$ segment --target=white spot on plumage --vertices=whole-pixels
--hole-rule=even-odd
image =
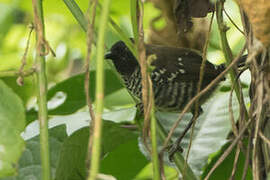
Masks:
[[[178,61],[180,61],[181,63],[182,59],[181,56],[180,58],[179,56]]]
[[[167,69],[163,68],[159,70],[160,74],[163,74],[167,71],[165,70]]]
[[[157,76],[161,75],[156,71],[153,73]]]
[[[170,81],[176,78],[178,74],[178,72],[173,73],[169,74],[172,75],[167,79]]]
[[[182,74],[186,73],[185,72],[185,70],[183,69],[179,69],[179,72]]]

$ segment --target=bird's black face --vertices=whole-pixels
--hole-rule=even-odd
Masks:
[[[131,75],[139,65],[136,59],[128,48],[123,41],[118,41],[113,45],[108,53],[106,53],[105,58],[106,59],[111,59],[113,62],[118,72],[122,75],[127,77]]]

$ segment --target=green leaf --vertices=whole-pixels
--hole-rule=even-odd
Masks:
[[[207,162],[208,156],[218,150],[227,142],[227,138],[228,134],[231,130],[231,126],[228,107],[229,103],[229,92],[216,92],[211,99],[202,106],[203,113],[197,120],[193,136],[192,145],[190,151],[188,162],[190,166],[196,175],[201,175],[203,168]],[[168,113],[158,112],[157,117],[163,125],[168,132],[172,126],[178,118],[179,114],[173,113]],[[176,130],[173,136],[173,139],[176,140],[180,135],[192,117],[191,113],[187,113],[184,117],[179,126]],[[186,135],[182,141],[181,146],[184,150],[184,155],[186,155],[187,149],[190,141],[190,137],[191,129]],[[234,116],[237,117],[239,114],[239,107],[238,102],[235,96],[233,98],[233,104],[232,108],[234,112]],[[249,98],[248,95],[248,90],[247,87],[244,91],[244,97],[247,103]]]
[[[86,174],[85,163],[87,151],[89,134],[89,129],[90,128],[86,127],[79,130],[74,133],[65,141],[61,151],[60,160],[57,167],[56,176],[56,180],[85,179]],[[121,146],[130,142],[137,140],[138,136],[137,134],[133,132],[121,127],[117,124],[109,121],[104,121],[103,125],[102,146],[102,157],[107,156],[112,152],[119,148]],[[126,149],[126,151],[132,151],[137,146],[132,145],[131,149]],[[105,166],[102,160],[101,167]],[[107,175],[112,173],[106,171]],[[127,162],[130,160],[126,158]]]
[[[149,180],[153,178],[153,170],[152,163],[150,163],[142,169],[137,175],[134,179],[139,180],[146,180],[150,179]],[[179,175],[178,171],[174,168],[164,165],[164,169],[166,180],[175,180],[179,179]]]
[[[57,104],[55,108],[51,108],[49,105],[49,112],[48,110],[49,115],[64,115],[71,114],[75,112],[86,105],[85,99],[84,84],[84,74],[80,74],[67,79],[57,84],[48,91],[48,101],[56,101]],[[105,90],[104,95],[106,96],[124,87],[120,82],[118,78],[113,71],[109,70],[105,70]],[[89,87],[90,85],[90,96],[93,102],[95,99],[95,93],[96,75],[96,71],[91,71],[90,74]],[[36,119],[37,115],[36,110],[32,109],[27,112],[28,119],[28,123]],[[62,103],[58,105],[60,101],[64,101]]]
[[[25,124],[25,116],[24,107],[22,102],[20,98],[0,79],[0,98],[1,96],[0,105],[0,177],[4,177],[9,176],[15,174],[17,161],[18,161],[24,148],[24,142],[20,135],[20,133],[24,130]]]
[[[133,107],[129,108],[125,108],[117,110],[110,111],[102,114],[102,118],[106,120],[109,120],[117,123],[124,122],[133,122],[133,121],[135,118],[137,109],[135,108],[137,107]],[[89,119],[89,115],[88,113],[88,117]]]
[[[40,136],[36,136],[26,141],[26,148],[21,158],[20,159],[18,167],[18,175],[13,177],[1,179],[2,180],[40,180],[42,176],[41,175],[41,171],[40,148]],[[66,127],[63,125],[52,128],[53,129],[49,129],[49,131],[50,139],[49,137],[50,155],[50,159],[52,174],[54,178],[57,164],[59,160],[60,154],[60,150],[62,146],[63,142],[67,137],[66,131]]]
[[[82,74],[70,78],[58,84],[52,88],[48,91],[48,100],[50,101],[58,92],[62,92],[65,94],[66,98],[65,102],[59,106],[54,109],[49,110],[49,114],[52,115],[61,115],[70,114],[75,112],[79,109],[86,105],[85,99],[84,84],[84,74]],[[123,88],[123,86],[119,81],[116,75],[110,70],[105,70],[105,87],[104,96],[106,96],[122,88]],[[96,76],[96,72],[91,70],[90,75],[90,79],[89,84],[90,88],[89,90],[92,101],[96,100],[95,99],[95,92]]]
[[[2,78],[2,79],[8,86],[12,88],[12,89],[22,100],[25,105],[26,105],[28,101],[34,94],[34,90],[35,90],[34,86],[33,81],[34,78],[31,76],[29,77],[24,77],[24,84],[23,86],[19,86],[16,81],[17,77],[6,77]]]
[[[233,167],[235,156],[236,146],[232,151],[218,167],[212,174],[210,177],[210,180],[217,180],[215,179],[221,180],[225,180],[230,179]],[[227,143],[216,153],[210,158],[210,161],[205,168],[205,171],[203,172],[202,179],[204,179],[210,170],[228,147],[229,147],[231,143]],[[243,172],[245,161],[245,156],[243,152],[240,152],[239,158],[238,160],[237,167],[235,173],[234,179],[241,179]],[[245,180],[252,180],[252,170],[250,166],[249,166]],[[246,147],[247,144],[248,143],[244,143]]]
[[[134,179],[141,170],[147,165],[149,161],[145,158],[141,152],[140,152],[138,144],[138,138],[134,137],[125,143],[121,144],[110,153],[102,160],[101,165],[100,172],[106,174],[110,174],[114,176],[117,180],[121,180]],[[110,142],[107,142],[113,144],[114,141]],[[150,173],[153,170],[151,169]]]

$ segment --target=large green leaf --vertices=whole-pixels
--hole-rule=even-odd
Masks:
[[[106,174],[110,174],[114,176],[117,180],[121,180],[134,179],[139,173],[148,163],[149,162],[141,152],[140,152],[138,144],[138,138],[133,138],[131,139],[125,143],[121,144],[105,157],[102,162],[100,172]],[[109,137],[108,142],[110,139]],[[113,144],[112,142],[109,143]],[[152,170],[151,168],[150,173]]]
[[[53,108],[49,106],[49,115],[64,115],[71,114],[75,112],[86,105],[85,97],[84,84],[84,74],[80,74],[67,79],[57,84],[48,91],[48,101],[52,104],[57,104]],[[124,87],[120,82],[118,78],[112,70],[105,70],[105,90],[104,94],[106,96]],[[91,71],[90,74],[89,87],[90,85],[90,96],[93,101],[95,100],[95,92],[96,76],[95,71]],[[36,110],[32,109],[27,113],[28,117],[28,123],[34,120],[37,116]]]
[[[8,85],[8,86],[12,88],[15,93],[20,97],[25,105],[26,105],[29,99],[33,96],[34,96],[34,90],[35,90],[33,82],[34,78],[35,77],[31,76],[29,77],[25,77],[24,80],[24,84],[23,86],[19,86],[16,81],[17,77],[6,77],[1,79]]]
[[[3,180],[41,180],[42,178],[41,173],[42,171],[40,155],[40,136],[36,136],[26,141],[26,148],[21,158],[20,159],[18,167],[18,175],[13,177],[2,179]],[[50,159],[52,174],[54,178],[57,164],[59,160],[60,154],[60,150],[62,146],[63,142],[67,137],[66,132],[66,127],[63,125],[52,128],[48,131],[50,136],[49,140],[50,152]]]
[[[225,159],[217,168],[212,174],[209,179],[212,180],[217,180],[215,179],[221,180],[225,180],[230,179],[232,172],[232,170],[234,165],[236,146],[232,151]],[[226,143],[221,149],[211,157],[209,161],[210,161],[205,168],[201,178],[205,178],[208,173],[217,161],[222,155],[227,148],[228,148],[231,143],[229,142],[230,143]],[[243,152],[241,150],[236,168],[234,179],[241,179],[243,172],[245,161],[246,158],[245,157]],[[252,180],[252,170],[250,166],[249,166],[247,170],[247,175],[245,179],[246,180]],[[246,148],[247,142],[246,140],[244,144]]]
[[[203,105],[203,113],[197,120],[193,136],[192,145],[190,151],[188,162],[192,169],[198,176],[202,174],[202,169],[207,162],[209,155],[219,150],[227,141],[227,136],[231,130],[231,126],[228,107],[229,103],[229,91],[225,92],[216,92],[210,100],[207,103]],[[158,112],[157,117],[167,130],[168,132],[172,126],[178,118],[179,114],[173,113],[168,113]],[[191,113],[187,113],[184,117],[179,126],[176,130],[173,136],[173,139],[176,140],[183,131],[189,121],[192,117]],[[186,154],[187,150],[190,140],[190,131],[186,135],[182,141],[181,146],[184,150],[184,155]],[[232,108],[234,112],[235,117],[237,117],[239,113],[239,109],[238,102],[235,96],[233,98],[233,104]],[[247,87],[244,91],[244,96],[247,103],[248,97],[248,91]]]
[[[0,99],[1,97],[0,104],[0,177],[3,177],[13,175],[16,171],[16,165],[23,150],[25,145],[23,140],[19,134],[24,130],[25,124],[25,116],[24,107],[22,102],[20,98],[0,79]]]
[[[85,99],[84,84],[84,74],[82,74],[70,78],[62,82],[51,88],[48,92],[48,98],[49,102],[58,92],[63,93],[66,98],[65,99],[64,103],[54,109],[50,109],[49,112],[50,115],[61,115],[70,114],[75,112],[79,109],[86,105]],[[105,96],[106,96],[124,87],[122,85],[119,81],[117,77],[113,71],[109,70],[105,70],[105,90],[104,92]],[[90,74],[89,87],[90,85],[90,96],[93,101],[95,100],[95,93],[96,75],[95,71],[91,71]]]
[[[121,149],[121,155],[126,158],[121,160],[125,160],[126,166],[129,165],[130,171],[133,170],[142,168],[146,164],[146,160],[140,153],[137,144],[138,135],[134,132],[121,127],[120,125],[109,121],[104,121],[103,125],[102,146],[102,157],[106,156],[110,156],[110,154],[115,152]],[[86,127],[79,130],[74,133],[65,141],[61,151],[60,161],[57,167],[56,176],[56,180],[66,180],[81,179],[85,179],[86,174],[85,163],[88,144],[89,133],[89,129],[90,128]],[[114,159],[113,164],[111,164],[112,162],[105,159],[101,162],[101,173],[112,174],[118,176],[114,173],[115,167],[120,166],[120,162],[116,161],[117,159],[119,160],[119,156],[112,156],[118,158]],[[130,159],[136,160],[132,158],[138,158],[138,164],[134,163],[130,163]],[[128,152],[134,152],[132,155]],[[125,154],[129,154],[128,158]],[[138,166],[143,166],[139,168]]]

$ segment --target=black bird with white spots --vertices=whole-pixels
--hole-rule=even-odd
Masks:
[[[153,54],[153,58],[146,58],[147,59],[151,59],[151,63],[149,63],[153,69],[150,76],[152,80],[156,108],[161,111],[180,112],[191,99],[196,95],[200,72],[200,68],[202,61],[202,57],[200,53],[194,50],[156,45],[145,45],[147,57]],[[105,57],[107,59],[111,59],[117,70],[122,77],[128,90],[135,96],[141,99],[142,95],[141,90],[142,89],[140,67],[137,60],[128,48],[123,41],[119,41],[113,45]],[[223,65],[216,66],[206,61],[201,89],[205,87],[221,73],[225,69]],[[201,105],[210,95],[217,86],[214,86],[208,93],[201,97],[199,104]]]

